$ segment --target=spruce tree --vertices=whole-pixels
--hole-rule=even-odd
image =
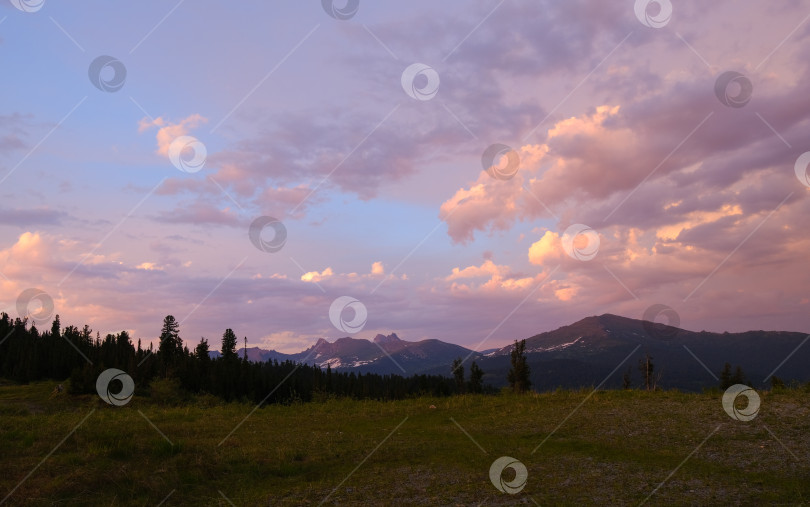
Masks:
[[[724,365],[723,369],[720,374],[720,389],[725,390],[735,383],[732,381],[731,365],[727,361]]]
[[[647,352],[644,357],[639,360],[639,369],[642,375],[645,387],[648,390],[654,390],[655,386],[654,375],[653,377],[654,369],[653,357]]]
[[[200,342],[198,344],[195,348],[195,356],[198,361],[207,362],[210,360],[209,351],[209,346],[208,342],[205,338],[201,338]]]
[[[235,334],[232,329],[228,328],[225,331],[222,338],[221,352],[223,360],[230,361],[236,359],[237,355],[236,352],[237,338]]]
[[[632,367],[630,366],[629,365],[623,376],[623,383],[622,385],[623,389],[627,390],[631,388],[632,384]]]
[[[525,353],[525,338],[519,342],[515,340],[514,346],[511,352],[511,367],[508,374],[508,381],[513,391],[519,393],[526,392],[531,386],[530,375],[530,371]]]
[[[57,314],[54,319],[52,324],[51,331],[51,336],[55,338],[59,338],[61,335],[61,329],[60,318],[58,314]]]
[[[159,340],[159,352],[164,368],[164,376],[168,376],[169,372],[173,371],[175,367],[179,362],[182,351],[182,341],[179,335],[179,325],[173,315],[167,315],[164,319]]]
[[[474,393],[481,393],[483,390],[483,384],[482,380],[484,373],[482,369],[473,361],[470,367],[469,392]]]
[[[737,365],[735,369],[734,373],[732,377],[732,384],[741,384],[748,385],[749,382],[742,370],[741,366]]]
[[[453,361],[451,371],[455,380],[457,392],[461,393],[464,392],[464,369],[461,356]]]

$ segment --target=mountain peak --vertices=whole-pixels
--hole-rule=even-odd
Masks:
[[[316,347],[327,345],[329,342],[325,339],[323,338],[319,338],[316,343],[315,346]]]
[[[595,315],[586,317],[566,326],[561,327],[560,329],[567,328],[579,328],[606,329],[612,327],[620,326],[621,327],[630,325],[631,326],[640,325],[641,321],[634,319],[613,314],[607,313],[600,315]]]
[[[402,341],[395,333],[391,333],[390,335],[386,336],[381,334],[377,334],[373,339],[373,343],[379,344],[390,343],[394,343]]]

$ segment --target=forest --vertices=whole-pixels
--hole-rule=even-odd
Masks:
[[[74,326],[61,327],[59,315],[55,317],[49,330],[41,331],[26,319],[13,319],[3,312],[0,319],[0,377],[23,383],[47,379],[69,380],[68,390],[73,394],[96,393],[96,380],[103,371],[110,368],[123,369],[135,382],[135,395],[149,395],[151,382],[166,379],[175,383],[186,393],[214,395],[228,401],[239,401],[263,404],[304,402],[333,397],[349,397],[357,399],[392,400],[421,396],[447,396],[463,391],[480,392],[485,389],[479,382],[466,383],[456,378],[433,375],[416,375],[410,376],[367,374],[339,371],[302,363],[270,361],[261,363],[249,361],[236,354],[237,337],[230,328],[223,332],[219,358],[210,358],[208,341],[203,338],[191,350],[180,336],[179,324],[171,314],[164,318],[157,350],[151,345],[147,348],[142,347],[140,339],[135,345],[126,331],[102,337],[85,324],[81,329]]]

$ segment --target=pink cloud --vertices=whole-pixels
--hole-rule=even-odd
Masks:
[[[208,120],[199,114],[193,114],[177,122],[172,122],[162,117],[154,119],[144,118],[139,121],[138,128],[138,132],[141,133],[157,126],[156,138],[158,146],[157,153],[164,156],[168,156],[169,147],[174,140],[179,137],[187,134],[193,129],[203,124],[207,123]]]
[[[237,212],[230,207],[220,208],[204,202],[196,201],[189,205],[182,207],[177,207],[171,211],[158,213],[156,220],[167,223],[184,223],[196,225],[217,225],[237,227],[243,224],[239,217]]]

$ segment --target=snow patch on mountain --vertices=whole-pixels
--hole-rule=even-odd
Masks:
[[[549,352],[563,350],[574,345],[582,339],[582,335],[571,342],[561,344],[549,347],[541,347],[533,349],[526,351],[529,353],[545,352]]]
[[[340,358],[330,358],[330,359],[319,364],[317,365],[321,368],[325,368],[329,367],[334,368],[338,368],[342,366],[342,362]]]

